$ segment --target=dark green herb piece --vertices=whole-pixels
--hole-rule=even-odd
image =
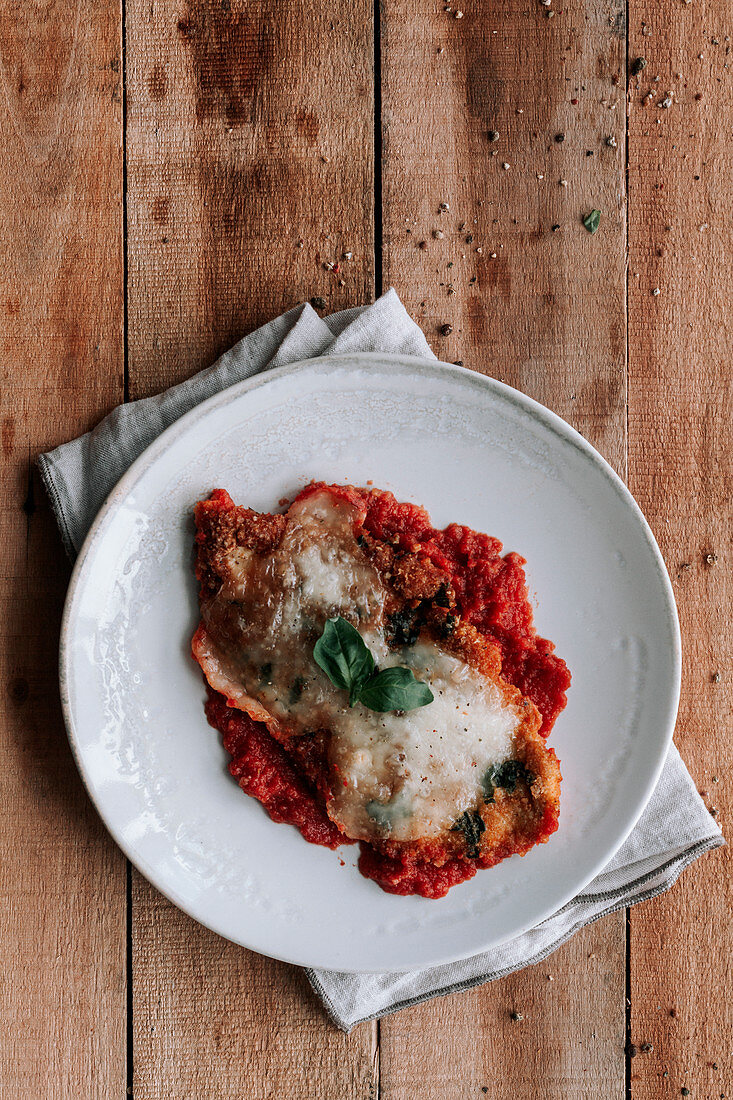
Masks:
[[[412,609],[405,607],[387,618],[385,631],[388,644],[394,648],[413,646],[417,641],[424,621],[419,609]]]
[[[313,653],[316,662],[335,686],[349,692],[349,703],[351,707],[357,701],[360,689],[374,672],[374,661],[371,653],[356,628],[340,616],[326,621],[322,635],[316,643]]]
[[[591,234],[597,232],[600,223],[601,213],[599,209],[594,209],[583,218],[583,223],[587,231]]]
[[[434,698],[428,685],[416,679],[411,669],[400,667],[390,667],[380,671],[375,669],[373,657],[358,631],[343,618],[337,617],[326,622],[322,636],[318,640],[313,650],[314,659],[335,686],[349,692],[349,703],[351,707],[358,701],[368,708],[379,712],[412,710],[429,704]]]
[[[390,831],[392,827],[392,812],[393,808],[387,804],[381,803],[375,800],[370,800],[365,807],[366,812],[371,819],[375,822],[380,829],[386,832]]]
[[[441,585],[433,598],[433,601],[436,606],[443,608],[449,608],[450,604],[447,594],[446,585]]]
[[[529,787],[533,777],[524,764],[517,760],[508,760],[499,765],[494,765],[487,770],[482,782],[486,802],[493,802],[494,790],[497,788],[504,788],[509,794],[513,793],[519,781],[524,780]]]
[[[639,75],[647,65],[647,60],[643,57],[637,57],[631,66],[631,74],[634,76]]]
[[[476,858],[479,854],[479,846],[480,838],[485,830],[485,824],[478,811],[468,810],[461,814],[455,824],[451,827],[451,831],[459,831],[463,833],[469,858]]]
[[[440,629],[443,637],[449,637],[453,632],[457,622],[457,618],[454,614],[449,613],[442,622]]]
[[[307,682],[305,678],[301,676],[297,676],[292,684],[289,695],[289,703],[292,705],[296,703],[300,698]]]
[[[268,662],[261,666],[259,670],[260,686],[270,685],[272,682],[272,671],[273,667],[271,662]]]

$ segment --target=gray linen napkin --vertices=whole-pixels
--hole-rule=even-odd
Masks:
[[[101,504],[130,464],[165,428],[206,398],[263,370],[321,355],[363,351],[382,351],[434,358],[420,328],[411,320],[393,289],[372,305],[345,311],[321,319],[308,304],[300,305],[242,339],[210,368],[158,396],[117,407],[91,432],[39,457],[38,463],[67,551],[74,558]],[[493,950],[456,963],[405,973],[359,975],[312,969],[306,973],[332,1019],[342,1029],[429,999],[487,982],[542,960],[582,927],[615,910],[629,906],[669,889],[684,868],[701,854],[724,844],[721,832],[708,813],[674,745],[653,795],[636,828],[611,862],[583,892],[541,925]]]

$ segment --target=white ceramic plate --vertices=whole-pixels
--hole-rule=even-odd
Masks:
[[[679,693],[680,641],[672,590],[656,543],[633,499],[600,456],[570,427],[538,404],[501,384],[457,367],[403,357],[358,355],[314,360],[259,376],[207,401],[172,426],[135,463],[108,499],[85,542],[71,581],[62,630],[61,689],[69,735],[84,781],[109,831],[133,863],[155,886],[194,918],[237,943],[295,963],[354,971],[407,969],[445,962],[491,948],[547,918],[586,885],[618,849],[640,815],[658,777],[672,733]],[[245,796],[226,772],[227,756],[204,716],[202,675],[190,657],[189,642],[198,618],[192,563],[192,505],[218,485],[257,510],[270,510],[313,478],[362,485],[368,481],[427,507],[438,527],[455,520],[492,534],[525,556],[538,631],[553,640],[573,673],[568,705],[551,734],[564,775],[559,831],[545,844],[479,874],[438,901],[390,896],[358,874],[354,846],[335,852],[307,844],[294,828],[272,823],[257,802]]]

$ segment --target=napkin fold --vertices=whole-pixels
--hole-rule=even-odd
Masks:
[[[101,505],[129,466],[161,432],[206,398],[262,371],[312,357],[353,352],[384,352],[435,358],[421,330],[411,319],[392,288],[374,303],[321,318],[309,304],[301,304],[243,338],[211,367],[157,396],[121,405],[104,418],[94,430],[39,457],[38,464],[68,555],[75,557]],[[558,912],[528,932],[492,950],[455,963],[406,973],[356,974],[307,969],[307,976],[334,1022],[345,1031],[362,1022],[432,998],[476,986],[542,960],[581,928],[605,915],[670,889],[683,869],[703,853],[724,844],[722,834],[705,807],[675,747],[671,746],[661,777],[642,817],[614,858],[587,888]]]

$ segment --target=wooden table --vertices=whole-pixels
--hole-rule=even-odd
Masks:
[[[725,825],[730,794],[731,642],[726,629],[731,603],[731,220],[733,0],[519,0],[380,0],[126,0],[0,0],[0,199],[3,543],[0,978],[0,1096],[12,1100],[135,1096],[136,1100],[306,1097],[324,1100],[659,1098],[732,1096],[731,880],[725,850],[700,860],[669,894],[588,927],[543,964],[479,990],[442,999],[342,1035],[328,1022],[299,971],[226,943],[182,915],[131,869],[99,824],[73,765],[60,716],[56,675],[57,629],[69,570],[33,465],[34,455],[88,428],[120,401],[152,394],[205,366],[244,333],[301,300],[322,297],[327,311],[363,302],[394,285],[440,357],[497,376],[550,406],[582,432],[630,483],[665,553],[680,608],[686,659],[677,742],[710,808]],[[581,217],[600,209],[600,229],[591,236]]]

